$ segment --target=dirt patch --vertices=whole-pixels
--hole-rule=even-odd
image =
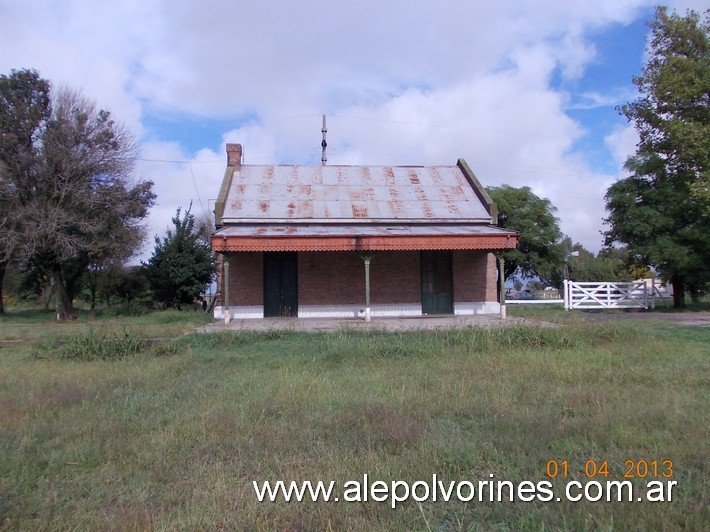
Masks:
[[[352,330],[396,331],[417,330],[441,330],[472,327],[492,327],[505,326],[528,325],[538,327],[559,327],[557,324],[517,317],[509,317],[503,320],[497,315],[472,315],[468,316],[430,316],[373,318],[372,322],[365,322],[363,318],[271,318],[249,319],[234,319],[227,325],[219,321],[215,321],[211,324],[198,328],[196,332],[207,332],[244,331],[248,330],[255,331],[288,330],[293,331],[338,332],[345,329]]]
[[[639,310],[631,310],[622,312],[588,311],[583,311],[586,320],[592,322],[600,322],[618,320],[643,319],[659,320],[687,326],[710,326],[710,312],[706,311],[690,312],[654,312]]]
[[[14,347],[15,346],[22,344],[22,340],[16,339],[0,339],[0,348]]]

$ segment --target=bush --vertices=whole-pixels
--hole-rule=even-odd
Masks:
[[[127,317],[144,316],[153,312],[154,310],[150,305],[134,301],[130,302],[127,302],[105,308],[97,311],[97,314],[106,317]]]
[[[133,336],[126,329],[122,334],[114,333],[98,333],[91,330],[86,333],[78,334],[58,340],[47,346],[40,346],[36,352],[37,358],[52,358],[89,361],[94,360],[118,360],[137,355],[145,351],[149,345],[145,339]]]

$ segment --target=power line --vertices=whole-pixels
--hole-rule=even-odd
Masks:
[[[192,167],[192,166],[193,165],[188,163],[188,167],[189,167],[193,183],[200,207],[201,208],[203,213],[205,213],[206,212],[202,203],[197,185]]]
[[[587,177],[598,177],[606,174],[603,172],[598,173],[587,171],[565,170],[557,168],[547,167],[496,167],[483,164],[475,164],[477,170],[485,169],[490,172],[523,173],[531,173],[562,177],[568,176]],[[212,164],[224,162],[222,159],[210,161],[190,161],[170,160],[148,159],[138,159],[139,161],[155,163],[172,164],[184,164],[189,166],[192,174],[192,164]],[[388,163],[381,161],[385,159],[393,160],[393,157],[388,157],[383,154],[376,154],[368,153],[364,160],[379,161],[371,164],[388,166]],[[270,159],[262,159],[256,158],[255,161],[263,160],[265,163],[272,164]],[[314,149],[309,152],[313,155],[319,150]],[[339,152],[337,148],[330,151]]]
[[[138,158],[137,161],[157,163],[182,164],[211,164],[221,162],[223,162],[223,159],[219,159],[203,161],[192,161],[176,160],[172,160],[152,159]]]
[[[164,160],[156,159],[146,159],[140,158],[136,160],[147,162],[157,163],[172,164],[185,164],[188,166],[193,184],[194,189],[201,209],[203,213],[207,212],[204,207],[200,195],[192,165],[196,163],[192,161]],[[206,164],[208,162],[213,163],[222,162],[221,158],[220,160],[210,161],[199,161]]]

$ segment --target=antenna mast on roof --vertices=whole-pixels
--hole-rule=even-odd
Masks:
[[[321,145],[322,149],[322,156],[321,160],[324,167],[327,162],[326,148],[327,148],[326,136],[327,132],[326,123],[326,116],[324,113],[323,117],[322,132],[322,141]]]

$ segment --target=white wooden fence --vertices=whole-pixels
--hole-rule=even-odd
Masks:
[[[591,309],[636,308],[649,309],[649,297],[652,292],[646,281],[634,282],[575,282],[564,280],[564,306],[565,310],[576,309]]]

